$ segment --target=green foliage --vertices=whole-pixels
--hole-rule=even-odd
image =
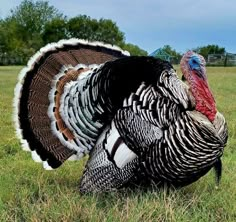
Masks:
[[[135,45],[125,43],[125,35],[112,20],[102,18],[98,20],[85,15],[80,15],[76,17],[68,19],[53,6],[49,5],[49,2],[40,0],[36,1],[30,0],[23,0],[20,5],[11,11],[9,16],[5,19],[0,21],[0,64],[25,64],[29,58],[31,56],[39,49],[46,44],[51,42],[55,42],[61,39],[74,38],[78,38],[93,41],[102,41],[102,42],[120,46],[125,46],[125,49],[129,49],[132,55],[143,55],[147,53]]]
[[[94,19],[86,15],[81,15],[68,19],[53,6],[50,5],[48,1],[40,0],[23,0],[20,5],[10,11],[10,15],[3,20],[0,20],[0,64],[25,64],[29,58],[39,49],[46,44],[51,42],[55,42],[61,39],[76,38],[84,39],[92,41],[102,41],[102,42],[120,46],[123,49],[129,51],[131,55],[147,56],[147,52],[136,45],[125,42],[125,35],[119,28],[116,23],[109,19]],[[225,48],[214,45],[206,45],[208,46],[199,47],[193,50],[201,54],[207,59],[208,54],[220,54],[225,53]],[[174,65],[180,62],[181,54],[179,53],[169,45],[164,45],[163,50],[172,56],[171,61]]]
[[[125,43],[120,45],[122,49],[127,50],[129,52],[130,52],[131,55],[142,56],[146,56],[148,55],[147,51],[144,50],[140,48],[136,45],[129,43]]]
[[[28,152],[22,151],[19,142],[16,138],[12,121],[12,107],[11,103],[13,96],[13,91],[17,78],[17,74],[22,67],[5,67],[0,67],[0,133],[1,137],[0,144],[0,221],[61,221],[65,222],[78,221],[112,221],[116,222],[121,221],[164,221],[169,222],[189,221],[193,222],[206,221],[236,221],[236,190],[235,186],[236,182],[236,111],[235,95],[236,83],[236,67],[208,67],[207,69],[210,85],[216,100],[218,110],[223,113],[226,118],[229,128],[229,140],[223,158],[223,170],[222,181],[218,190],[215,189],[214,174],[211,172],[195,183],[182,189],[168,191],[155,189],[146,191],[137,188],[135,191],[125,190],[103,194],[93,194],[81,196],[78,192],[78,184],[81,177],[86,159],[75,162],[67,162],[57,170],[49,171],[43,170],[41,165],[34,162]],[[180,74],[179,66],[175,67]]]
[[[85,15],[81,15],[70,19],[67,24],[69,36],[81,39],[85,39],[91,41],[99,41],[111,44],[115,44],[118,45],[124,41],[124,33],[121,32],[117,26],[113,21],[107,19],[103,19],[97,20]]]
[[[58,12],[58,10],[52,6],[51,7],[47,1],[38,1],[34,2],[33,0],[23,0],[21,4],[11,11],[10,16],[6,19],[6,23],[13,22],[15,23],[17,28],[18,32],[13,33],[13,37],[17,36],[18,41],[23,41],[25,45],[24,49],[25,48],[31,48],[35,51],[39,49],[43,44],[42,36],[41,35],[43,32],[46,24],[52,20],[58,18],[63,18],[62,14]],[[17,47],[22,49],[23,47]]]
[[[0,30],[0,60],[0,64],[6,65],[7,64],[20,64],[25,63],[28,59],[30,55],[36,51],[33,48],[29,46],[23,34],[22,35],[20,34],[25,32],[24,31],[21,26],[19,26],[15,20],[7,19],[1,23]]]
[[[40,0],[35,2],[32,0],[23,0],[20,5],[15,8],[15,9],[11,10],[11,14],[9,18],[7,18],[13,20],[17,21],[18,25],[25,29],[28,35],[29,34],[36,34],[42,33],[43,30],[46,23],[56,18],[63,18],[63,15],[54,7],[49,5],[48,1],[42,1]]]
[[[171,63],[176,64],[178,64],[182,56],[180,53],[179,53],[169,45],[166,45],[162,48],[163,50],[164,51],[171,56]]]
[[[43,1],[23,0],[21,4],[11,11],[10,15],[3,21],[1,22],[0,33],[1,44],[0,47],[0,63],[13,64],[19,64],[26,63],[30,56],[36,52],[44,43],[42,37],[42,33],[46,24],[52,20],[56,18],[62,18],[62,14],[59,13],[57,9],[49,5],[47,1]]]
[[[207,60],[209,54],[225,54],[226,52],[225,48],[223,47],[221,47],[217,45],[208,45],[206,46],[198,47],[192,50],[202,55]]]
[[[6,31],[4,29],[4,21],[2,20],[0,20],[0,52],[4,52],[6,51],[8,46],[7,42],[7,38]]]
[[[44,43],[45,44],[53,42],[56,42],[62,39],[64,39],[68,38],[67,22],[65,19],[59,18],[55,18],[50,21],[46,23],[42,34],[42,38]]]

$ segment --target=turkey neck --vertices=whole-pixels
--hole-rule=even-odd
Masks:
[[[216,107],[215,100],[210,90],[207,80],[197,75],[193,75],[189,81],[190,81],[190,85],[192,93],[195,99],[196,105],[195,109],[200,112],[204,115],[212,122],[214,121],[217,112]]]

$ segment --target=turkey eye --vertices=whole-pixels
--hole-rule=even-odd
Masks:
[[[193,59],[192,61],[195,65],[197,62],[197,61]]]

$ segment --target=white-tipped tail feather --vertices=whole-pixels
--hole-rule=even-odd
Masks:
[[[90,42],[85,40],[73,39],[69,39],[46,45],[42,48],[29,59],[26,67],[21,70],[18,77],[18,82],[15,88],[13,105],[14,111],[13,119],[15,124],[16,132],[17,137],[20,139],[23,149],[27,151],[32,151],[32,158],[37,162],[43,162],[43,166],[48,169],[56,168],[67,159],[79,159],[91,150],[79,145],[73,140],[69,140],[58,130],[55,117],[53,111],[55,107],[55,87],[61,77],[65,75],[68,70],[76,70],[88,68],[89,70],[78,75],[77,82],[87,77],[91,71],[107,61],[122,57],[129,56],[129,53],[120,49],[119,47],[99,42]],[[46,112],[44,107],[50,104]],[[67,119],[67,116],[62,113],[62,117]],[[68,81],[66,88],[70,86]],[[51,124],[47,124],[50,119]],[[48,138],[49,132],[51,134]]]

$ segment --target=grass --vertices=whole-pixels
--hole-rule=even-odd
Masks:
[[[78,162],[68,162],[58,169],[53,171],[47,171],[43,170],[41,165],[32,161],[29,153],[22,151],[18,140],[16,139],[12,122],[12,105],[13,91],[17,78],[17,74],[22,67],[0,67],[0,187],[0,221],[101,221],[191,221],[236,221],[236,149],[236,72],[236,68],[232,67],[227,68],[215,67],[208,67],[209,82],[216,100],[218,109],[224,114],[227,120],[229,128],[229,140],[223,158],[223,175],[221,184],[218,190],[215,189],[214,175],[212,171],[198,181],[191,185],[178,190],[174,190],[168,193],[166,190],[151,190],[145,191],[139,190],[125,190],[104,194],[94,194],[81,196],[78,191],[78,183],[82,173],[85,160]],[[179,67],[176,68],[180,74]]]

